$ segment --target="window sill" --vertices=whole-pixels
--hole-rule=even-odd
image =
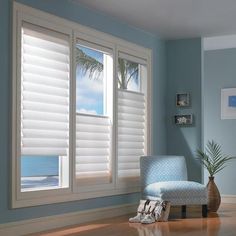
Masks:
[[[73,201],[87,199],[102,197],[118,195],[140,192],[140,187],[131,187],[124,189],[125,188],[119,189],[108,189],[100,191],[95,191],[76,193],[66,193],[58,194],[49,193],[48,196],[40,197],[35,197],[35,193],[32,193],[28,192],[25,196],[20,199],[14,199],[12,203],[12,208],[19,208],[49,204],[53,204],[57,203]]]

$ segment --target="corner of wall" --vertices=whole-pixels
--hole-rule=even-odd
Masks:
[[[198,163],[195,157],[195,150],[201,146],[201,129],[202,125],[201,108],[201,85],[202,69],[201,65],[202,61],[201,52],[201,38],[191,39],[169,40],[167,43],[167,154],[181,155],[185,156],[187,164],[189,179],[201,182],[201,168],[200,163]],[[193,114],[194,120],[193,125],[189,126],[179,126],[174,124],[174,115],[180,115],[189,114]],[[185,108],[176,107],[175,101],[176,101],[176,93],[190,93],[190,106]]]

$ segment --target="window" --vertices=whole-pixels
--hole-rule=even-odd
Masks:
[[[111,183],[111,178],[112,172],[111,167],[112,155],[112,114],[113,110],[112,106],[113,86],[113,66],[112,51],[110,49],[80,40],[77,40],[76,47],[76,180],[80,185],[95,184],[101,183],[99,184]]]
[[[27,191],[56,188],[68,187],[68,168],[69,130],[69,37],[61,33],[55,32],[46,28],[24,22],[22,23],[21,50],[21,105],[20,109],[21,115],[21,124],[20,128],[21,138],[20,158],[21,166],[21,191]]]
[[[147,76],[146,61],[125,53],[119,52],[118,65],[118,176],[120,180],[128,179],[131,181],[137,180],[140,174],[139,160],[140,156],[147,154],[146,139],[147,139],[146,134],[146,100]]]
[[[99,197],[130,193],[139,191],[139,157],[150,153],[150,102],[151,54],[150,50],[138,46],[108,35],[24,6],[14,1],[13,52],[13,83],[12,116],[12,204],[14,208]]]

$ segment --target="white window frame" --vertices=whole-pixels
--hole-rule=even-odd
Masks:
[[[122,185],[118,183],[116,166],[117,160],[117,125],[114,125],[113,139],[112,166],[112,184],[103,189],[99,185],[95,188],[89,188],[82,190],[76,186],[75,173],[75,153],[74,149],[75,145],[75,133],[73,133],[75,125],[75,114],[76,110],[75,103],[75,90],[73,88],[70,96],[70,140],[69,187],[65,189],[48,190],[28,192],[20,192],[20,175],[19,162],[16,158],[19,150],[19,143],[17,127],[19,127],[18,113],[17,108],[20,102],[17,97],[19,93],[18,79],[20,71],[20,63],[21,59],[20,54],[21,47],[20,42],[20,37],[21,21],[24,20],[37,25],[41,24],[47,28],[57,29],[60,32],[66,32],[72,37],[71,44],[71,63],[70,67],[71,71],[71,87],[75,88],[75,61],[73,58],[74,53],[73,50],[76,36],[84,40],[90,41],[99,45],[103,45],[112,49],[114,53],[113,64],[113,89],[114,93],[113,98],[113,118],[114,124],[117,124],[117,113],[115,108],[117,105],[117,74],[118,52],[123,51],[135,57],[139,57],[147,61],[147,102],[147,139],[147,154],[151,154],[152,146],[152,135],[151,130],[152,108],[152,51],[148,49],[121,39],[95,30],[78,24],[32,8],[16,2],[13,2],[13,27],[12,58],[13,62],[12,67],[13,76],[12,89],[12,174],[12,186],[11,190],[12,200],[11,208],[16,208],[69,201],[122,194],[136,192],[140,192],[140,187],[136,186]]]
[[[94,50],[98,50],[106,52],[112,55],[113,57],[113,68],[114,66],[114,59],[115,49],[114,44],[108,41],[105,41],[95,37],[91,37],[91,35],[75,30],[74,33],[74,44],[73,48],[75,49],[76,42],[83,46],[94,49]],[[115,181],[114,183],[115,176],[114,165],[115,167],[114,158],[114,147],[113,143],[114,137],[114,124],[112,124],[112,128],[111,137],[112,141],[111,154],[111,166],[110,166],[112,173],[111,178],[111,182],[109,183],[93,184],[89,184],[89,181],[86,187],[84,184],[80,186],[76,179],[74,181],[74,187],[73,185],[74,192],[83,193],[90,192],[92,187],[95,191],[107,190],[114,189],[115,187]],[[75,52],[74,54],[74,58],[73,58],[75,69],[76,67],[75,56]],[[112,123],[115,123],[113,122],[114,112],[114,108],[113,110],[112,119]],[[113,70],[113,79],[115,75],[114,69]],[[76,74],[73,80],[76,81]],[[101,115],[97,115],[95,116],[102,117],[102,115]],[[74,99],[75,104],[76,103],[76,99]],[[73,106],[76,107],[76,104]],[[73,129],[76,130],[76,127]],[[114,80],[113,83],[114,85]]]
[[[71,38],[72,36],[72,30],[62,26],[57,25],[52,22],[48,22],[41,18],[33,17],[29,15],[23,13],[19,11],[14,11],[13,32],[13,84],[13,93],[12,108],[13,120],[17,121],[12,123],[12,153],[14,157],[12,161],[12,196],[14,199],[12,202],[13,207],[18,207],[18,202],[23,202],[23,206],[29,197],[34,201],[34,199],[42,198],[43,199],[48,197],[49,195],[53,197],[59,194],[66,195],[73,191],[70,184],[71,180],[69,173],[68,172],[69,182],[69,187],[63,188],[58,187],[46,190],[40,191],[29,191],[21,192],[20,169],[20,161],[18,157],[20,156],[20,119],[16,119],[16,117],[20,117],[20,112],[21,103],[20,98],[21,90],[21,82],[19,78],[21,78],[21,38],[22,34],[21,30],[22,28],[23,22],[27,22],[31,24],[43,27],[49,29],[58,31],[67,35]],[[69,167],[72,164],[70,160],[71,153],[70,152],[69,157]],[[72,71],[72,67],[70,65],[70,71]],[[70,56],[70,62],[72,59]],[[15,113],[18,116],[14,116]],[[71,148],[69,152],[72,150]],[[71,108],[70,111],[71,114]]]
[[[145,151],[147,155],[150,155],[152,149],[151,138],[150,133],[151,135],[151,120],[152,116],[151,111],[152,110],[150,106],[151,106],[152,97],[151,88],[151,79],[147,79],[151,77],[151,66],[150,61],[151,61],[149,57],[142,54],[143,52],[141,48],[136,48],[130,47],[130,48],[125,45],[118,45],[117,48],[117,52],[116,56],[117,56],[116,70],[118,71],[118,59],[120,58],[135,62],[139,64],[144,65],[147,67],[147,78],[146,85],[147,87],[145,97],[148,102],[147,101],[145,112],[146,121],[145,122],[146,129],[145,130],[145,137],[146,137],[144,145],[145,147]],[[124,189],[122,188],[139,187],[140,185],[140,181],[139,177],[132,179],[127,178],[123,179],[119,179],[117,175],[117,188]],[[118,103],[116,103],[116,123],[117,124],[118,124],[118,110]],[[117,126],[116,129],[116,134],[118,137],[118,125]],[[116,165],[116,172],[118,176],[118,165]],[[131,91],[131,93],[137,93],[132,91]],[[118,90],[117,88],[117,92],[118,94]],[[117,159],[118,157],[118,153],[117,155]],[[142,83],[142,81],[139,82]]]

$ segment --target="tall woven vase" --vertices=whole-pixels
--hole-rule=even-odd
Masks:
[[[209,177],[209,181],[207,185],[208,193],[208,210],[212,212],[217,212],[218,209],[220,205],[221,201],[221,197],[218,189],[214,181],[214,177]]]

